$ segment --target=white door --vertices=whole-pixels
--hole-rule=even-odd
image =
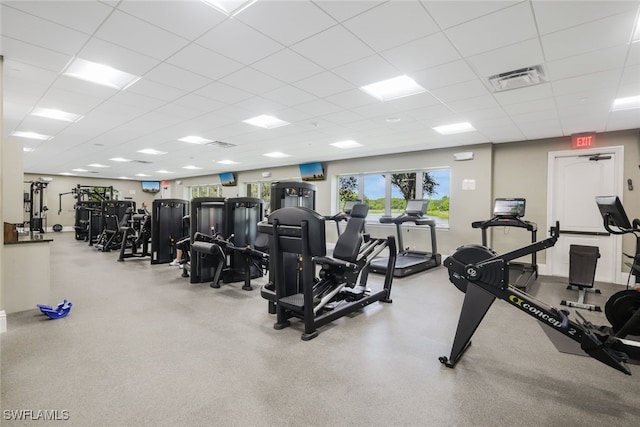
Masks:
[[[596,196],[611,195],[621,195],[622,189],[619,184],[623,157],[620,146],[593,151],[578,151],[549,153],[549,225],[560,222],[561,234],[554,248],[547,251],[547,263],[553,276],[569,277],[569,249],[572,244],[591,246],[598,246],[601,256],[597,264],[595,281],[617,282],[621,259],[621,239],[617,236],[608,235],[604,229],[603,222],[595,201]]]

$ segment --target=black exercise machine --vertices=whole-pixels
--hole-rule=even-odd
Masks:
[[[337,230],[337,235],[340,236],[341,232],[340,226],[340,222],[349,220],[351,213],[351,211],[356,204],[362,204],[362,200],[350,200],[345,202],[341,211],[336,214],[328,216],[324,216],[326,220],[330,220],[335,222]]]
[[[29,226],[31,239],[33,237],[33,232],[45,233],[46,225],[46,214],[48,210],[47,206],[45,204],[45,192],[49,182],[39,181],[29,181],[30,187],[30,191],[28,195],[28,201],[26,193],[24,202],[25,208],[29,214]]]
[[[396,225],[397,233],[397,238],[399,251],[396,257],[394,273],[394,277],[405,277],[429,269],[439,266],[441,262],[441,256],[437,251],[436,228],[435,221],[424,217],[428,206],[428,200],[408,200],[406,208],[403,214],[397,217],[384,217],[380,218],[380,223],[392,223]],[[409,250],[403,246],[403,240],[402,225],[409,222],[421,226],[427,226],[430,228],[431,244],[431,252],[426,252],[413,250]],[[375,273],[386,274],[388,263],[386,259],[379,259],[371,262],[371,272]]]
[[[291,207],[295,206],[304,207],[315,210],[315,205],[316,185],[307,182],[287,181],[280,181],[271,183],[270,204],[270,212],[274,212],[279,209],[285,207]]]
[[[629,329],[636,328],[640,317],[637,310],[617,333],[610,327],[597,326],[583,318],[579,312],[575,313],[581,318],[581,322],[570,320],[568,311],[560,310],[534,299],[526,293],[509,284],[508,279],[508,263],[514,259],[554,246],[559,236],[560,224],[556,223],[549,238],[499,256],[491,249],[478,245],[466,245],[459,248],[442,263],[449,271],[449,279],[457,288],[465,293],[464,300],[450,356],[441,356],[438,361],[450,368],[455,367],[471,344],[471,339],[473,335],[494,301],[499,298],[541,322],[550,338],[563,340],[563,345],[577,344],[583,353],[626,374],[631,374],[626,362],[631,361],[640,362],[640,343],[624,339]],[[560,344],[554,342],[559,349]]]
[[[59,203],[58,216],[62,211],[62,197],[66,195],[71,194],[76,201],[74,205],[75,217],[74,227],[76,240],[85,240],[94,244],[100,233],[101,201],[114,200],[114,190],[112,186],[107,187],[101,186],[87,186],[79,184],[69,192],[59,193]]]
[[[151,264],[156,264],[169,263],[176,258],[176,249],[175,245],[178,240],[188,235],[189,231],[183,222],[183,217],[189,213],[189,201],[180,199],[155,199],[152,204],[151,245]]]
[[[318,328],[330,322],[362,308],[376,301],[391,303],[390,295],[395,261],[393,255],[388,259],[388,268],[382,289],[373,292],[366,288],[370,261],[387,247],[391,254],[396,254],[395,239],[370,239],[363,243],[364,218],[369,208],[365,205],[357,205],[352,212],[352,217],[337,242],[332,257],[326,257],[325,218],[310,209],[302,207],[286,207],[271,213],[267,224],[261,223],[263,229],[270,226],[271,241],[269,270],[272,282],[262,287],[261,296],[274,305],[276,317],[275,329],[282,329],[290,325],[290,318],[300,318],[304,323],[303,340],[310,340],[318,335]],[[287,268],[287,255],[295,254],[297,262],[295,269]],[[316,266],[320,266],[319,279],[315,279]]]
[[[531,233],[531,244],[535,243],[537,239],[537,224],[532,222],[521,219],[525,214],[526,202],[525,198],[496,198],[494,202],[493,218],[483,221],[476,221],[472,223],[472,228],[480,228],[482,231],[482,245],[488,248],[487,239],[487,229],[494,227],[506,227],[523,228]],[[509,283],[518,288],[526,291],[529,285],[533,283],[538,277],[537,256],[534,251],[531,255],[531,263],[519,262],[510,262],[508,266],[509,270]]]
[[[120,231],[121,249],[118,261],[122,262],[127,258],[137,257],[142,258],[150,256],[149,247],[149,243],[151,239],[151,217],[144,209],[140,209],[134,215],[132,207],[125,214],[124,222],[122,221],[125,225],[120,225]]]
[[[595,274],[596,273],[597,259],[601,257],[597,246],[588,246],[571,244],[569,254],[569,280],[568,290],[578,290],[578,301],[561,300],[561,304],[570,307],[585,309],[591,311],[602,311],[600,306],[589,304],[585,302],[587,293],[592,293],[601,294],[600,290],[594,288]]]
[[[127,200],[120,201],[118,200],[105,200],[101,202],[101,212],[100,216],[101,222],[101,233],[98,237],[94,247],[100,251],[107,252],[120,248],[122,235],[120,232],[120,227],[126,227],[128,223],[128,218],[126,218],[127,211],[133,212],[136,207],[135,201]]]

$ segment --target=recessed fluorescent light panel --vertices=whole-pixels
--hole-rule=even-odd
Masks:
[[[250,6],[258,0],[201,0],[206,4],[228,16],[235,16]]]
[[[120,176],[122,177],[118,177],[118,179],[129,179],[131,178],[124,176]]]
[[[271,152],[263,155],[269,157],[274,158],[281,158],[290,157],[290,155],[280,152]]]
[[[632,37],[632,43],[639,42],[640,42],[640,19],[638,19],[635,30]]]
[[[69,122],[75,122],[81,119],[83,116],[77,114],[71,113],[56,109],[44,108],[35,108],[31,113],[31,115],[41,117],[57,120]]]
[[[52,140],[53,136],[45,135],[33,132],[25,131],[15,131],[10,134],[13,136],[31,139],[48,141],[48,140]]]
[[[116,158],[110,158],[109,160],[117,162],[131,162],[132,160],[124,158],[118,157],[114,157]]]
[[[172,174],[175,172],[164,170],[159,170],[155,172],[158,172],[156,173],[167,174]]]
[[[290,123],[279,119],[273,116],[267,115],[261,115],[242,121],[245,123],[255,126],[267,129],[271,129],[287,125],[291,124]]]
[[[123,90],[140,80],[140,77],[135,75],[118,70],[109,66],[88,61],[78,58],[76,58],[68,67],[63,74],[75,78],[120,90]]]
[[[34,148],[24,147],[23,148],[23,152],[32,152],[36,150]]]
[[[87,166],[91,167],[104,168],[108,168],[111,166],[107,165],[104,165],[96,163],[94,164],[90,164]]]
[[[394,78],[382,81],[361,87],[360,89],[383,102],[413,95],[425,92],[425,88],[419,85],[412,79],[406,75],[402,75]]]
[[[432,129],[443,135],[447,135],[468,132],[477,130],[468,122],[463,122],[459,123],[435,127]]]
[[[168,153],[166,152],[157,150],[149,148],[145,149],[139,150],[136,152],[140,153],[152,155],[163,155]]]
[[[353,148],[362,146],[363,145],[353,140],[344,140],[346,141],[341,141],[333,143],[330,144],[330,145],[343,149]]]
[[[615,99],[613,104],[612,111],[620,111],[624,110],[640,108],[640,95],[636,96]]]
[[[220,160],[222,161],[218,161],[217,163],[229,165],[232,164],[238,164],[238,162],[231,160]]]
[[[71,176],[76,176],[77,174],[66,172],[62,172],[64,173],[60,173],[60,175]]]
[[[184,166],[183,169],[196,170],[203,169],[202,167],[198,167],[193,165],[186,165],[188,166]]]
[[[140,173],[136,174],[135,175],[135,176],[140,177],[147,177],[151,176],[151,175]]]
[[[178,141],[179,141],[196,144],[204,144],[213,142],[213,140],[208,139],[200,137],[201,136],[188,136],[178,139]]]
[[[85,169],[79,168],[74,168],[76,169],[72,169],[72,171],[77,172],[88,172],[90,171]]]

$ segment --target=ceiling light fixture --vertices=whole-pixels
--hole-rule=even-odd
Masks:
[[[145,149],[139,150],[136,152],[140,153],[152,155],[162,155],[167,154],[167,152],[156,150],[151,148],[147,148]]]
[[[54,136],[45,135],[33,132],[27,131],[15,131],[10,134],[13,136],[31,139],[49,141],[47,140],[51,140]]]
[[[140,177],[147,177],[151,176],[151,175],[140,173],[136,174],[135,175],[135,176]]]
[[[414,95],[425,92],[427,90],[418,84],[412,79],[405,75],[397,77],[360,87],[360,89],[383,102],[400,98]]]
[[[343,140],[345,141],[340,141],[333,143],[330,144],[330,145],[343,149],[353,148],[363,146],[363,145],[353,140]]]
[[[71,113],[56,109],[44,108],[35,108],[31,113],[31,115],[41,117],[57,120],[69,122],[75,122],[81,119],[84,116],[77,114]]]
[[[33,148],[27,147],[23,147],[23,152],[32,152],[36,150]]]
[[[90,172],[90,171],[85,169],[79,168],[74,168],[76,169],[72,169],[72,171],[77,172]]]
[[[172,174],[176,172],[164,170],[159,170],[155,172],[158,172],[156,173],[167,174]]]
[[[640,108],[640,95],[636,96],[620,98],[615,99],[612,107],[612,111],[619,111],[633,109]]]
[[[205,144],[213,142],[213,140],[208,139],[200,137],[201,136],[188,136],[178,139],[178,141],[179,141],[196,144]]]
[[[462,122],[460,123],[435,127],[432,129],[443,135],[447,135],[468,132],[477,130],[468,122]]]
[[[238,164],[238,162],[231,160],[220,160],[222,161],[218,161],[217,163],[229,165],[232,164]]]
[[[256,2],[258,0],[201,0],[206,4],[212,7],[222,13],[226,15],[231,17],[235,16]]]
[[[90,164],[87,166],[92,167],[104,168],[108,168],[111,166],[107,165],[103,165],[98,163],[93,163],[95,164]]]
[[[106,65],[96,63],[78,58],[72,61],[63,74],[64,75],[93,83],[113,88],[119,90],[124,90],[126,89],[141,79],[141,77],[121,71]]]
[[[271,152],[263,155],[269,157],[274,158],[281,158],[290,157],[290,155],[280,152]]]
[[[255,126],[267,129],[271,129],[283,126],[289,125],[290,123],[269,115],[261,115],[242,121],[245,123]]]
[[[184,169],[195,170],[203,169],[202,167],[198,167],[193,165],[186,165],[188,166],[183,166]]]
[[[120,176],[122,177],[118,177],[118,179],[128,179],[126,180],[130,179],[131,179],[131,178],[124,176]]]
[[[131,162],[132,160],[120,157],[114,157],[116,158],[112,158],[108,159],[111,161],[120,162]]]
[[[73,173],[67,172],[62,172],[64,173],[60,173],[60,175],[69,176],[76,176],[78,175]]]

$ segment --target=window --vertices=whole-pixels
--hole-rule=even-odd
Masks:
[[[377,221],[384,215],[398,216],[403,213],[408,200],[415,199],[429,199],[427,216],[435,220],[438,227],[448,227],[449,209],[449,168],[413,171],[404,171],[370,174],[338,176],[338,202],[340,209],[347,200],[362,200],[369,205],[368,221]]]
[[[263,201],[263,209],[266,213],[270,207],[271,191],[271,182],[255,182],[251,183],[246,183],[246,191],[247,197],[258,198]]]
[[[221,185],[217,184],[218,185],[210,185],[190,186],[188,187],[190,196],[191,199],[199,197],[220,197],[222,193]]]

